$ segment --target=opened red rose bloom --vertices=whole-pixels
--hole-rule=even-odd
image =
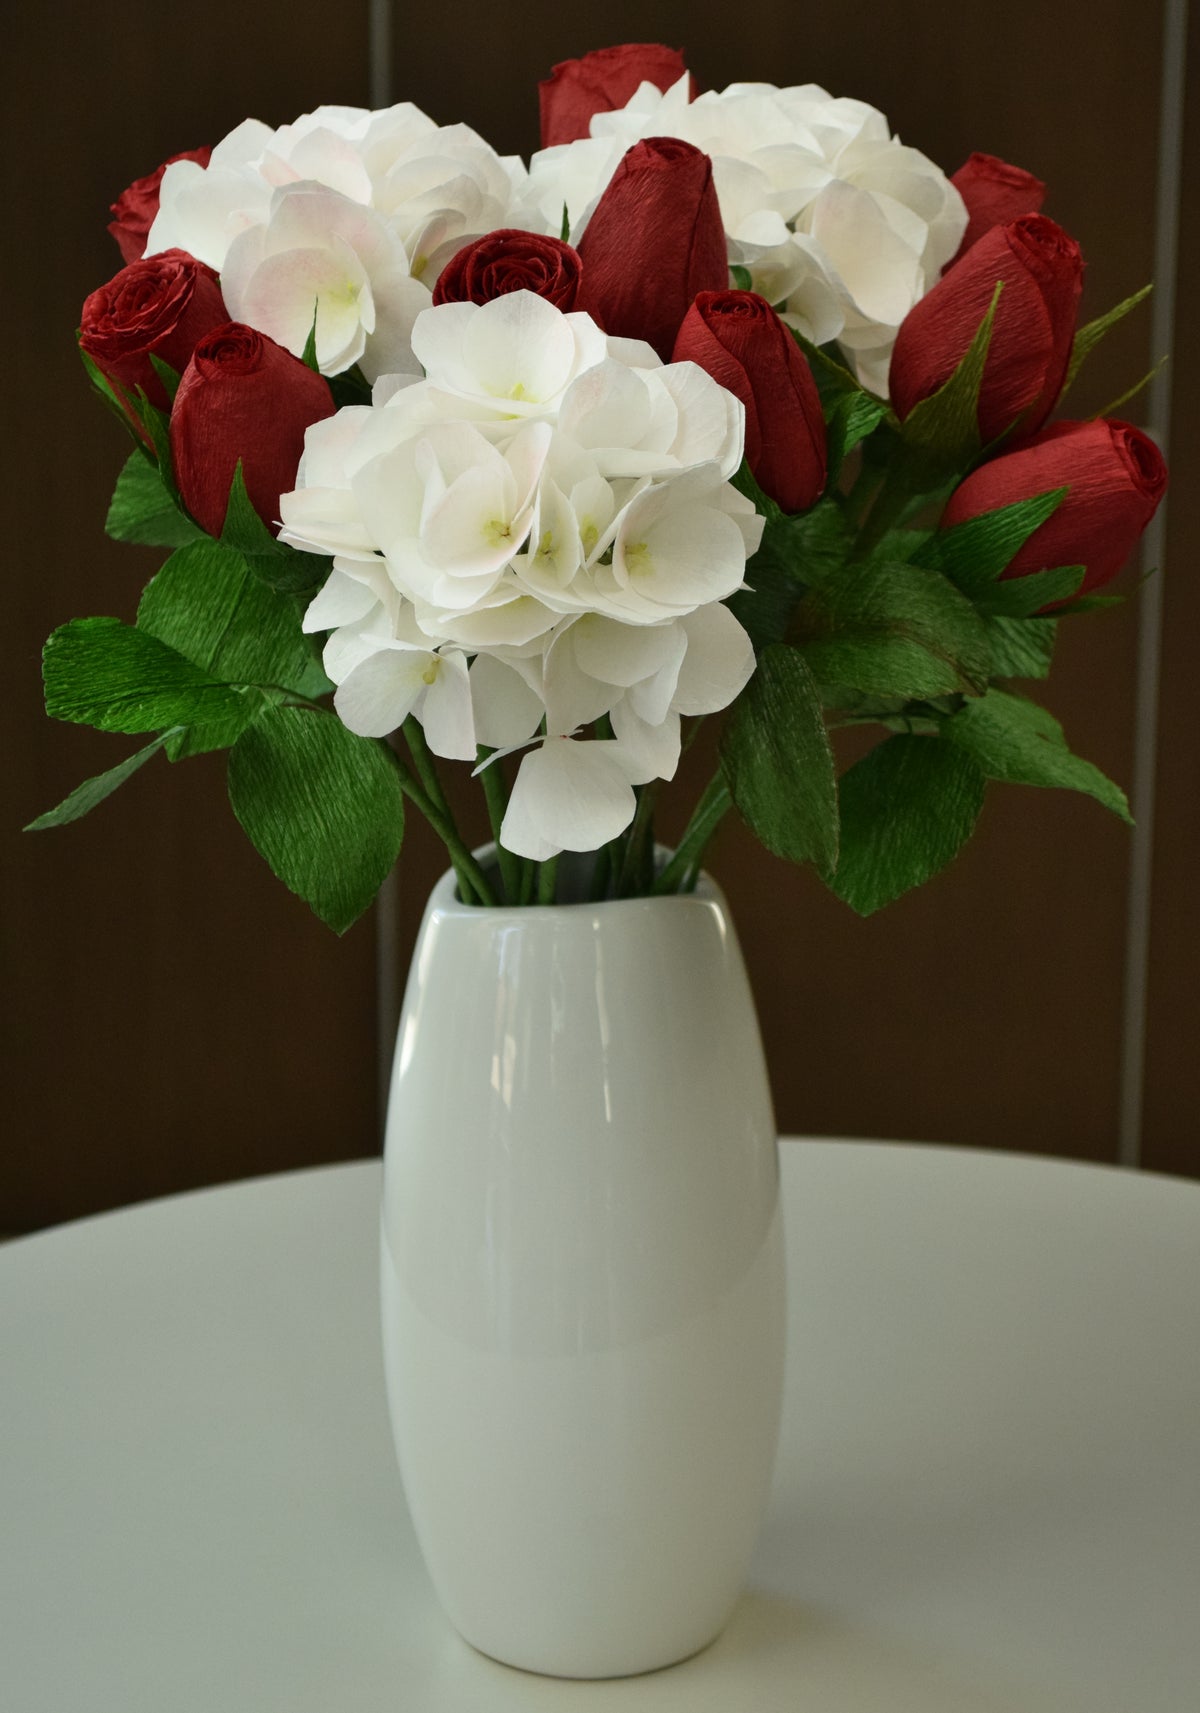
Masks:
[[[140,386],[152,403],[165,410],[170,401],[150,361],[151,354],[182,374],[200,338],[229,319],[215,272],[177,248],[131,264],[86,299],[81,316],[80,345],[110,382],[132,396]]]
[[[466,301],[482,304],[513,291],[527,290],[547,299],[565,313],[575,309],[583,272],[577,251],[558,239],[518,229],[500,229],[479,239],[458,251],[441,273],[434,288],[433,304]]]

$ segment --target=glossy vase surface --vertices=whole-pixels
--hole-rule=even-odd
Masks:
[[[759,1031],[739,948],[721,892],[705,877],[691,896],[485,910],[458,903],[449,874],[432,893],[413,958],[396,1048],[385,1155],[381,1269],[385,1358],[393,1428],[409,1509],[431,1577],[450,1620],[476,1648],[515,1667],[567,1677],[621,1677],[692,1655],[716,1636],[737,1601],[765,1507],[774,1459],[782,1388],[784,1295],[776,1136]]]

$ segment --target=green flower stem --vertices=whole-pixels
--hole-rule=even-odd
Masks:
[[[556,856],[538,864],[537,902],[541,905],[547,905],[555,903],[555,898],[559,858]]]
[[[722,775],[718,772],[710,782],[694,811],[674,855],[654,884],[653,893],[657,895],[692,889],[694,885],[694,871],[698,873],[705,852],[722,819],[732,805],[732,800]]]
[[[539,865],[531,859],[523,857],[519,902],[520,906],[528,906],[532,904],[534,896],[535,884]]]
[[[410,715],[403,723],[402,730],[422,785],[431,802],[436,805],[446,820],[453,822],[452,813],[444,792],[420,722]]]
[[[491,761],[478,775],[482,783],[507,903],[515,905],[519,901],[523,879],[521,859],[501,844],[500,831],[507,805],[508,794],[500,763]],[[482,764],[495,753],[482,745],[477,752],[477,760]]]
[[[891,472],[880,488],[855,544],[855,558],[865,557],[880,543],[890,530],[898,525],[909,508],[913,498],[911,487],[902,477],[897,478]]]
[[[652,873],[653,814],[658,781],[651,781],[639,789],[635,815],[629,831],[615,891],[618,897],[628,897],[648,865]],[[647,865],[647,851],[650,859]]]
[[[403,760],[390,745],[385,745],[397,771],[402,792],[422,813],[446,846],[459,883],[459,890],[465,902],[495,906],[498,901],[481,868],[462,839],[448,810],[436,803],[413,775]]]

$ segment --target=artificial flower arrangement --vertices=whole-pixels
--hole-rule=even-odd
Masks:
[[[135,439],[106,520],[110,536],[172,549],[129,623],[107,616],[66,623],[45,646],[46,705],[52,715],[150,741],[32,825],[56,826],[88,812],[161,749],[170,760],[226,748],[233,811],[276,875],[340,932],[365,910],[400,852],[407,800],[444,839],[468,903],[553,902],[561,851],[596,853],[584,887],[595,898],[689,889],[716,827],[732,805],[773,853],[811,864],[849,905],[867,914],[943,868],[973,830],[989,780],[1080,789],[1127,818],[1121,790],[1068,749],[1057,722],[1013,684],[1048,675],[1059,622],[1099,605],[1157,507],[1167,474],[1154,442],[1123,420],[1053,418],[1092,346],[1144,293],[1079,328],[1080,247],[1040,211],[1045,187],[1029,173],[979,154],[951,177],[892,135],[881,113],[818,88],[745,84],[699,94],[678,53],[632,44],[559,65],[541,89],[543,147],[526,167],[462,125],[438,126],[414,106],[320,109],[276,130],[248,120],[213,148],[175,157],[118,199],[111,228],[127,265],[85,301],[78,343],[93,383]],[[654,866],[654,801],[702,719],[724,710],[719,765],[669,862]],[[455,825],[434,758],[464,763],[478,774],[497,838],[493,864],[469,851]],[[838,778],[829,732],[843,724],[877,726],[881,741]]]

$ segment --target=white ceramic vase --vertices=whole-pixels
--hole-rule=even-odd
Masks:
[[[700,1650],[721,1630],[739,1595],[766,1504],[776,1446],[782,1386],[784,1297],[776,1135],[759,1032],[739,947],[720,891],[705,877],[693,895],[516,909],[463,906],[449,874],[433,890],[413,958],[397,1044],[387,1131],[382,1228],[382,1296],[386,1368],[393,1429],[411,1515],[435,1588],[454,1626],[481,1652],[530,1671],[579,1678],[621,1676],[662,1667]]]

